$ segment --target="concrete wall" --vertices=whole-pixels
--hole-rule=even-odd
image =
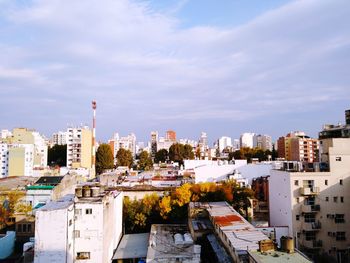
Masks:
[[[289,235],[292,235],[293,231],[292,222],[292,215],[291,190],[289,174],[287,172],[272,170],[271,175],[269,179],[269,210],[270,226],[289,226]]]
[[[45,263],[50,262],[65,263],[69,263],[73,262],[72,254],[73,244],[72,236],[73,230],[73,224],[69,224],[70,220],[74,220],[74,212],[73,203],[67,208],[45,211],[46,210],[38,210],[36,213],[35,240],[35,250],[34,263]]]
[[[82,129],[81,136],[81,167],[86,168],[91,168],[92,166],[92,133],[91,131],[86,129]]]

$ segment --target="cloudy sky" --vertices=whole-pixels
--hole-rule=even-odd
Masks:
[[[117,130],[122,136],[133,131],[140,140],[148,140],[150,131],[157,130],[163,134],[168,128],[177,131],[178,137],[198,138],[201,131],[206,131],[211,141],[222,135],[237,137],[243,132],[253,132],[269,134],[276,138],[292,130],[303,130],[315,137],[324,123],[344,122],[344,110],[350,108],[350,0],[306,0],[298,1],[276,0],[227,1],[207,0],[153,0],[149,1],[123,0],[76,0],[72,1],[52,0],[0,0],[0,129],[11,129],[18,126],[34,128],[48,136],[59,130],[65,130],[68,124],[91,123],[91,99],[97,99],[97,138],[106,141]]]

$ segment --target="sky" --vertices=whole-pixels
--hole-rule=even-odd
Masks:
[[[344,122],[344,110],[350,108],[350,0],[302,0],[298,1],[276,0],[263,1],[215,0],[78,0],[72,1],[50,0],[0,0],[0,129],[11,129],[15,127],[33,128],[49,137],[54,132],[67,129],[67,125],[92,124],[91,100],[97,100],[97,140],[106,141],[116,132],[123,136],[134,131],[139,141],[149,141],[151,131],[158,130],[161,136],[168,129],[176,130],[178,138],[198,139],[202,130],[206,132],[211,142],[223,135],[238,138],[243,131],[270,135],[275,139],[295,130],[304,131],[311,136],[316,137],[323,124]]]

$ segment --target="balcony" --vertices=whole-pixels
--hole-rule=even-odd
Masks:
[[[312,195],[318,195],[320,191],[319,188],[320,187],[301,187],[300,190],[300,195],[305,195],[303,196]]]
[[[322,240],[304,240],[302,243],[302,245],[309,249],[318,249],[322,248],[323,245]]]
[[[317,222],[304,223],[303,228],[302,226],[303,230],[308,231],[317,231],[321,229],[321,223],[319,221],[315,221]]]
[[[302,207],[302,211],[300,212],[305,213],[311,213],[320,211],[320,205],[303,205]]]

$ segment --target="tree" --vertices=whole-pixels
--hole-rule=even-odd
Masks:
[[[96,154],[96,173],[99,174],[103,173],[106,169],[113,169],[114,167],[114,160],[112,151],[109,145],[107,144],[101,144],[98,148]]]
[[[54,145],[54,146],[48,149],[48,163],[50,166],[54,166],[58,165],[58,166],[62,167],[66,166],[67,154],[67,145]]]
[[[185,144],[183,150],[183,159],[193,160],[194,158],[193,147],[190,145],[189,144]]]
[[[163,162],[163,163],[167,161],[168,160],[169,154],[167,150],[166,149],[162,149],[156,152],[154,162],[156,163]]]
[[[152,160],[147,151],[142,151],[139,156],[138,167],[139,170],[143,170],[147,171],[152,169],[153,164]]]
[[[159,201],[160,214],[163,219],[167,219],[168,215],[171,211],[172,210],[171,203],[171,197],[169,196],[165,196]]]
[[[179,143],[176,143],[172,145],[171,146],[169,149],[169,159],[170,161],[182,163],[183,159],[183,151],[184,145]]]
[[[132,166],[133,162],[133,158],[132,154],[130,150],[127,150],[122,148],[120,149],[119,149],[116,156],[117,162],[117,166],[128,166],[130,168]]]

